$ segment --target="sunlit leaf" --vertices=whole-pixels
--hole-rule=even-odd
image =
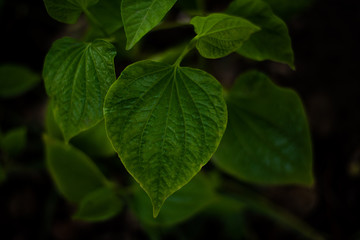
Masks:
[[[53,102],[53,110],[55,119],[63,133],[65,140],[68,141],[81,132],[94,126],[103,119],[103,102],[106,94],[110,86],[116,79],[114,65],[114,59],[116,52],[112,44],[101,40],[97,40],[91,43],[77,42],[79,41],[69,38],[63,38],[55,42],[46,57],[43,72],[46,90]]]
[[[166,14],[172,7],[175,4],[176,0],[122,0],[121,12],[127,40],[126,50],[130,50],[140,39],[160,22]]]
[[[216,13],[205,17],[195,17],[191,20],[191,24],[194,25],[197,39],[196,47],[202,56],[208,58],[221,58],[239,49],[243,44],[253,33],[261,29],[245,19],[224,14]]]
[[[107,133],[114,147],[127,170],[140,184],[152,200],[154,216],[158,215],[161,206],[168,197],[191,180],[209,160],[217,147],[225,129],[227,120],[227,112],[221,85],[209,74],[201,70],[184,67],[171,66],[167,64],[149,61],[142,61],[129,66],[124,70],[118,80],[112,85],[106,98],[104,111]]]
[[[240,179],[252,182],[266,184],[292,184],[292,183],[309,185],[313,182],[312,169],[312,150],[308,124],[300,98],[294,91],[276,86],[264,74],[253,71],[240,76],[229,93],[227,100],[229,115],[228,127],[213,161],[224,171]]]

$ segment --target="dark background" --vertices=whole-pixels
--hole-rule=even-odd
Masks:
[[[266,72],[279,84],[293,88],[299,93],[304,102],[311,128],[314,150],[314,171],[316,182],[312,189],[291,186],[266,188],[262,191],[274,202],[298,216],[329,239],[360,239],[360,136],[360,79],[359,74],[360,62],[359,58],[360,28],[360,1],[314,0],[311,7],[290,17],[287,21],[294,48],[297,69],[295,73],[283,65],[269,62],[253,63],[242,60],[243,65],[228,64],[234,56],[219,60],[208,62],[209,68],[214,75],[225,82],[231,81],[238,72],[242,72],[251,66]],[[0,127],[3,132],[15,127],[23,125],[28,127],[28,145],[25,152],[17,160],[20,167],[9,175],[8,180],[0,186],[0,239],[146,239],[143,231],[135,219],[126,211],[114,219],[103,223],[93,224],[71,221],[70,216],[72,209],[63,199],[58,196],[48,175],[42,166],[43,154],[41,138],[46,100],[46,94],[42,84],[28,93],[16,99],[0,99]],[[42,1],[28,0],[6,0],[0,14],[0,63],[17,63],[25,65],[40,73],[42,68],[44,58],[53,41],[76,30],[73,26],[67,26],[57,22],[48,16]],[[260,216],[249,216],[252,228],[258,233],[259,239],[302,239],[295,235],[291,235],[287,230]],[[162,45],[161,33],[154,33],[146,37],[145,44]],[[210,222],[208,226],[204,226],[204,232],[221,240],[221,233]],[[223,8],[227,2],[208,1],[210,10]],[[170,31],[165,42],[170,42],[179,38],[179,31]],[[127,175],[122,168],[120,174]],[[183,29],[185,33],[190,29]]]

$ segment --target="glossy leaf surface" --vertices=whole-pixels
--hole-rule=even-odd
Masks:
[[[47,136],[44,136],[44,140],[46,147],[46,161],[48,169],[59,191],[70,201],[75,202],[79,202],[90,193],[100,188],[107,186],[107,180],[89,157],[79,150],[68,144],[64,144],[63,142],[53,139]]]
[[[126,49],[128,50],[132,48],[140,39],[160,22],[166,14],[172,7],[175,4],[176,0],[123,0],[121,10],[127,41]]]
[[[155,220],[152,215],[151,203],[143,190],[138,188],[135,194],[135,198],[133,202],[133,208],[137,216],[140,220],[142,222],[149,225],[157,225],[166,226],[173,225],[186,220],[197,214],[216,201],[217,197],[215,192],[211,185],[203,175],[200,174],[195,177],[186,185],[167,199],[163,206],[159,215]]]
[[[231,16],[226,14],[215,13],[205,17],[195,17],[191,20],[191,24],[194,25],[197,39],[196,47],[201,55],[206,58],[221,58],[239,49],[246,40],[255,32],[260,30],[260,28],[243,18]]]
[[[90,6],[95,4],[100,0],[43,0],[48,13],[51,17],[58,21],[63,23],[72,24],[76,23],[82,12],[88,8]],[[107,1],[109,0],[104,0]]]
[[[225,129],[227,120],[227,112],[221,86],[214,77],[201,70],[183,67],[177,67],[162,63],[147,61],[142,61],[129,66],[123,71],[119,79],[112,85],[106,98],[104,111],[107,133],[114,147],[127,170],[140,184],[152,200],[154,216],[158,215],[161,206],[168,197],[187,183],[210,159],[217,147]]]
[[[55,119],[63,133],[65,140],[68,141],[81,132],[94,126],[103,119],[103,102],[106,94],[110,86],[115,80],[114,59],[116,52],[112,44],[105,41],[99,40],[89,43],[79,42],[70,38],[63,38],[55,42],[46,57],[43,72],[46,90],[53,102],[53,110]]]
[[[20,95],[31,89],[37,85],[41,80],[41,76],[28,68],[20,65],[7,64],[0,66],[0,97],[7,98],[15,97]]]
[[[26,144],[26,140],[27,131],[26,127],[18,127],[20,128],[13,129],[9,131],[6,134],[5,133],[1,139],[1,148],[8,156],[13,157],[20,154],[23,149],[25,148]]]
[[[260,27],[261,31],[253,34],[248,41],[247,40],[237,52],[242,55],[249,58],[260,61],[265,60],[271,60],[287,64],[294,69],[294,56],[291,44],[291,41],[286,24],[278,17],[273,13],[269,5],[265,2],[261,0],[234,0],[229,6],[226,12],[229,14],[245,18]]]
[[[100,24],[104,31],[109,34],[112,34],[123,26],[121,12],[121,4],[122,0],[100,0],[96,5],[89,7],[89,11]]]
[[[310,135],[306,117],[300,98],[294,91],[276,86],[264,74],[253,71],[245,74],[239,78],[230,92],[227,101],[229,115],[228,128],[215,155],[215,164],[228,173],[242,180],[265,184],[289,184],[293,183],[310,185],[313,181],[312,172],[312,155]]]
[[[81,202],[78,210],[72,218],[87,221],[103,221],[111,218],[115,216],[122,210],[123,206],[123,202],[117,197],[112,189],[104,187],[106,188],[100,188],[88,194],[84,198]]]

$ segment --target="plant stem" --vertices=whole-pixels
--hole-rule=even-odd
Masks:
[[[173,66],[178,67],[180,66],[180,64],[185,56],[195,47],[197,41],[197,37],[196,37],[194,38],[193,38],[185,48],[176,61],[173,65]]]

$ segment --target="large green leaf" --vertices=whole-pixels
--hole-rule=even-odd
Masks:
[[[46,161],[48,169],[59,191],[70,201],[75,202],[79,202],[90,193],[100,188],[107,186],[108,184],[106,179],[97,167],[91,160],[89,157],[82,152],[68,144],[62,142],[51,138],[47,136],[44,136],[44,140],[46,147]]]
[[[225,14],[216,13],[205,17],[195,17],[191,20],[191,24],[195,26],[196,37],[197,41],[196,46],[201,55],[206,58],[221,58],[239,49],[243,44],[253,33],[261,30],[259,28],[247,20],[240,17],[236,17]]]
[[[147,33],[161,21],[166,14],[172,7],[175,4],[176,0],[123,0],[122,3],[121,10],[124,26],[125,31],[127,39],[126,49],[129,50]]]
[[[115,149],[126,168],[130,173],[140,184],[152,200],[154,216],[158,215],[160,209],[165,200],[172,194],[190,181],[193,176],[207,163],[215,151],[224,132],[227,120],[227,112],[221,85],[209,74],[197,69],[173,66],[167,64],[149,61],[142,61],[129,66],[122,73],[120,77],[111,87],[106,98],[104,111],[107,133]]]
[[[253,71],[240,76],[235,85],[231,90],[227,99],[229,114],[228,126],[218,150],[215,155],[215,164],[228,173],[242,180],[265,184],[312,184],[313,180],[312,173],[312,153],[310,135],[307,121],[301,101],[297,94],[293,91],[279,87],[272,83],[268,77],[261,73]]]
[[[105,187],[104,188],[100,188],[89,194],[85,196],[81,202],[78,210],[72,218],[87,221],[103,221],[111,218],[118,214],[122,210],[123,206],[123,202],[118,198],[113,190],[109,188]]]
[[[96,4],[99,0],[43,0],[48,13],[51,17],[60,22],[66,23],[68,24],[72,24],[76,23],[82,12],[86,10],[89,6]],[[109,0],[104,0],[107,1]]]
[[[31,89],[38,84],[41,80],[41,76],[26,67],[18,65],[7,64],[0,66],[0,97],[6,98],[15,97],[20,95]]]
[[[294,69],[294,56],[288,31],[286,24],[278,17],[273,13],[269,5],[265,2],[261,0],[236,0],[231,3],[226,12],[229,14],[242,17],[247,19],[261,28],[261,31],[253,34],[248,41],[247,40],[237,52],[242,55],[249,58],[260,61],[265,60],[271,60],[287,64]]]
[[[114,65],[114,59],[116,52],[112,44],[105,41],[99,40],[89,43],[79,42],[70,38],[63,38],[55,42],[46,57],[44,66],[43,75],[45,82],[46,91],[53,101],[53,109],[55,119],[63,133],[65,140],[68,141],[74,136],[81,132],[94,126],[103,119],[103,102],[106,94],[110,86],[116,79]]]
[[[100,24],[104,31],[109,34],[112,34],[123,26],[121,14],[121,4],[122,0],[99,0],[101,1],[97,4],[89,8],[89,11]]]
[[[132,206],[135,213],[140,220],[142,222],[149,225],[157,225],[166,226],[173,225],[186,220],[203,210],[217,200],[217,196],[213,188],[206,178],[200,174],[195,177],[186,185],[178,191],[168,198],[169,199],[165,202],[159,215],[155,220],[153,217],[151,203],[143,190],[138,188],[135,193],[135,197]]]
[[[20,127],[11,130],[6,133],[1,139],[0,145],[2,150],[8,155],[8,156],[13,157],[21,153],[21,151],[25,148],[26,144],[26,137],[27,131],[26,127]]]
[[[115,152],[106,134],[104,121],[102,121],[95,126],[83,132],[71,139],[70,143],[74,146],[88,155],[92,157],[105,157],[114,156]],[[50,137],[58,139],[63,139],[63,137],[60,129],[55,121],[52,109],[52,101],[50,101],[47,109],[45,121],[46,132]]]

